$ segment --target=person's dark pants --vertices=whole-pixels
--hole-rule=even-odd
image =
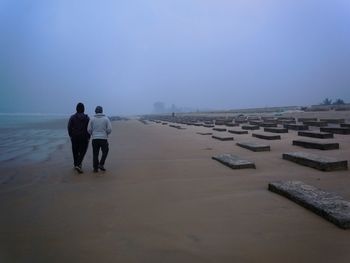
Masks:
[[[92,140],[93,154],[93,168],[97,170],[99,165],[103,166],[107,157],[109,149],[109,147],[107,139],[94,139]],[[102,154],[101,160],[99,160],[99,152],[101,148]]]
[[[72,137],[71,139],[73,156],[74,162],[74,166],[81,166],[83,160],[88,148],[89,140],[85,138],[76,137],[78,138]]]

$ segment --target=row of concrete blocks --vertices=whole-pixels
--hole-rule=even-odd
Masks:
[[[300,131],[305,131],[304,135],[305,134],[307,134],[306,130],[307,132],[309,130],[309,126],[305,125],[295,124],[285,124],[283,128],[275,127],[266,127],[265,126],[264,131],[274,133],[288,133],[288,129]],[[320,133],[337,134],[350,134],[350,127],[345,126],[343,127],[321,127],[320,129]],[[261,126],[257,125],[243,125],[242,124],[241,129],[246,130],[259,130]],[[226,131],[226,129],[224,128],[214,128],[214,130],[221,131]],[[310,134],[314,133],[318,133],[316,132],[310,131]],[[209,127],[213,127],[215,126],[211,126]]]
[[[267,140],[279,140],[281,139],[280,135],[260,134],[262,133],[254,133],[253,132],[252,137],[254,137]],[[223,141],[231,141],[235,139],[231,136],[225,136],[213,135],[212,138],[217,139]],[[197,134],[206,135],[211,135],[211,133],[199,133]],[[242,133],[235,131],[228,131],[232,133],[242,134]]]
[[[324,135],[327,136],[333,136],[333,134],[340,134],[346,135],[350,134],[350,127],[346,126],[340,127],[322,127],[320,128],[320,132],[311,131],[307,132],[310,128],[306,125],[292,124],[288,124],[283,127],[284,128],[274,127],[266,127],[265,126],[264,131],[274,133],[288,133],[289,129],[299,131],[299,136],[301,134],[311,134],[311,135],[317,133],[322,135],[320,135],[321,137],[324,133],[328,133]],[[255,125],[243,125],[241,128],[244,130],[259,130],[261,126]],[[304,133],[301,133],[300,131],[304,131]],[[306,136],[308,135],[303,135]]]
[[[341,228],[346,229],[350,228],[350,202],[344,200],[341,196],[318,189],[315,187],[296,181],[289,181],[285,182],[275,182],[269,183],[268,188],[271,191],[284,196],[323,217]],[[342,170],[347,169],[347,161],[339,161],[332,159],[298,152],[300,153],[289,153],[283,154],[283,158],[288,156],[287,160],[293,160],[298,159],[297,163],[302,164],[316,168],[315,164],[320,165],[325,171],[334,170]],[[236,156],[229,154],[222,154],[222,155],[211,157],[214,159],[233,169],[256,168],[254,163],[250,161],[242,159]],[[306,160],[306,163],[301,163],[300,159]]]
[[[298,181],[289,181],[285,182],[275,182],[269,183],[268,187],[269,191],[279,194],[287,198],[312,211],[341,228],[346,229],[350,229],[350,203],[337,194],[331,193],[303,183]],[[293,153],[283,153],[282,158],[296,163],[314,168],[323,171],[345,170],[348,169],[348,165],[347,161],[334,159],[329,157],[322,157],[312,154],[300,152],[295,152]],[[256,168],[254,163],[229,154],[222,155],[211,157],[214,159],[234,169],[251,168]],[[299,134],[297,135],[320,138],[324,138],[331,135],[324,135],[317,133],[312,134]],[[245,147],[254,147],[254,145],[249,145],[240,143],[240,146]],[[293,141],[294,145],[304,144],[299,141]],[[212,133],[201,133],[209,136]]]
[[[297,140],[293,140],[292,144],[296,146],[300,146],[306,148],[322,150],[330,150],[339,149],[339,143],[328,143],[313,141]],[[253,142],[245,142],[243,143],[237,143],[237,145],[250,150],[257,152],[266,151],[270,151],[271,149],[269,145],[262,144]]]
[[[338,160],[337,158],[321,156],[314,154],[302,152],[291,152],[289,153],[283,153],[282,156],[283,159],[291,161],[301,165],[307,166],[321,171],[327,171],[348,170],[348,160]],[[213,156],[212,159],[216,160],[233,169],[252,168],[256,168],[254,162],[242,159],[240,157],[230,154],[221,154],[223,155]],[[246,148],[250,148],[255,146],[251,143],[239,143],[238,145]]]
[[[252,123],[261,124],[265,123],[270,124],[275,124],[300,123],[304,123],[308,122],[311,123],[315,123],[318,127],[318,123],[341,124],[345,124],[345,119],[337,118],[322,119],[314,118],[299,118],[297,119],[293,117],[270,117],[248,116],[233,116],[224,118],[215,116],[210,117],[208,116],[181,116],[159,115],[153,115],[151,116],[146,116],[143,118],[152,121],[164,121],[194,124],[197,123],[207,123],[219,125],[224,125],[234,123]]]
[[[243,130],[258,130],[261,128],[259,127],[264,127],[264,131],[274,133],[288,133],[288,129],[300,131],[305,131],[305,135],[307,130],[309,130],[309,126],[302,124],[285,124],[283,128],[280,128],[273,125],[267,125],[269,124],[265,125],[242,125],[241,128]],[[321,137],[322,133],[341,134],[350,134],[350,129],[349,124],[341,124],[345,126],[339,127],[320,127],[320,131]],[[221,131],[226,131],[226,129],[224,128],[215,128],[215,124],[202,124],[198,125],[194,124],[190,124],[192,125],[201,126],[209,128],[214,128],[214,130]],[[154,120],[154,122],[163,124],[164,125],[168,123],[157,120]],[[238,124],[237,124],[231,123],[233,124],[231,124],[226,125],[232,127],[234,126],[238,126]],[[312,136],[312,133],[318,133],[309,131]],[[244,134],[247,132],[243,132],[240,134]],[[142,122],[146,124],[143,120]],[[172,125],[169,126],[173,127]]]
[[[331,142],[308,141],[306,141],[308,140],[292,140],[292,145],[304,147],[305,148],[323,150],[330,150],[339,149],[339,143]],[[246,147],[243,146],[238,143],[236,144],[238,145],[251,150],[254,151],[268,151],[270,150],[270,146],[268,145],[250,142],[248,142]],[[199,133],[197,134],[206,135],[213,135],[212,138],[217,139],[223,141],[233,141],[234,139],[233,137],[229,136],[222,136],[214,135],[211,134],[213,133]],[[267,135],[259,134],[252,134],[253,138],[254,137],[270,140],[279,139],[281,138],[274,138],[270,135],[267,139],[265,136]],[[274,135],[277,136],[279,135]]]

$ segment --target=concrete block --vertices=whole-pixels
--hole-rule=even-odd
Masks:
[[[270,147],[269,145],[261,144],[253,142],[240,142],[235,144],[241,147],[255,152],[270,151]]]
[[[258,130],[261,128],[257,125],[242,125],[241,128],[245,130]]]
[[[170,127],[178,129],[187,129],[183,127],[182,127],[179,125],[175,125],[172,124],[168,126]]]
[[[344,127],[321,127],[320,130],[322,132],[327,132],[337,134],[341,134],[346,135],[350,134],[350,128]]]
[[[213,135],[212,138],[223,141],[233,141],[234,139],[233,137],[227,136],[223,136]]]
[[[246,130],[228,130],[229,133],[236,134],[248,134],[248,131]]]
[[[263,127],[277,127],[277,123],[269,123],[265,122],[263,123],[262,123],[258,126]]]
[[[240,169],[251,168],[255,169],[256,168],[254,162],[249,161],[244,159],[241,159],[240,157],[230,154],[220,154],[222,155],[214,156],[213,155],[212,159],[216,160],[225,165],[233,169]]]
[[[317,121],[317,118],[298,118],[298,120],[297,118],[298,122],[304,122],[313,121]]]
[[[347,160],[339,160],[335,158],[329,157],[325,157],[314,154],[302,152],[293,152],[289,153],[283,153],[282,158],[299,164],[302,165],[310,167],[323,171],[327,171],[346,170],[348,169],[348,164]]]
[[[214,131],[224,132],[228,130],[225,128],[213,128]]]
[[[302,136],[306,137],[317,138],[323,139],[334,138],[334,137],[333,133],[329,133],[313,131],[299,131],[298,134],[298,136]]]
[[[262,120],[251,120],[250,119],[249,124],[254,126],[255,125],[259,126],[260,125],[265,121]]]
[[[292,144],[298,146],[300,146],[306,148],[316,149],[323,150],[328,150],[339,149],[339,143],[320,142],[316,141],[297,140],[293,140]]]
[[[324,127],[328,125],[328,123],[327,122],[315,121],[307,121],[303,122],[304,125],[311,126],[320,127]]]
[[[319,120],[325,122],[329,123],[333,123],[336,124],[345,123],[345,119],[337,118],[330,118],[326,119],[321,119]]]
[[[280,140],[281,138],[281,136],[279,135],[273,135],[266,133],[262,134],[264,133],[253,133],[252,136],[258,138],[268,140]]]
[[[215,120],[215,125],[224,125],[225,124],[225,120]]]
[[[298,124],[284,124],[284,128],[294,130],[307,130],[310,128],[306,125]]]
[[[210,132],[197,132],[197,134],[202,135],[212,135],[212,133]]]
[[[277,133],[288,133],[288,129],[284,128],[277,128],[279,127],[275,128],[271,127],[272,128],[264,128],[265,133],[266,132]]]
[[[238,125],[240,124],[231,122],[227,122],[224,124],[228,127],[235,127],[240,126]]]
[[[269,191],[279,194],[293,201],[307,209],[317,214],[327,220],[333,223],[337,226],[343,229],[350,229],[350,203],[337,194],[325,191],[299,181],[287,181],[285,182],[275,182],[269,183],[268,187]]]

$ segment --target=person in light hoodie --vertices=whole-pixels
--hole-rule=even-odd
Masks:
[[[103,114],[103,109],[101,106],[97,106],[95,110],[95,116],[91,118],[88,124],[87,130],[90,135],[92,139],[93,157],[93,166],[94,172],[98,172],[98,169],[104,171],[106,170],[104,166],[108,153],[109,149],[108,140],[108,136],[112,130],[111,123],[108,117]],[[99,158],[99,154],[101,148],[102,154],[101,160]]]

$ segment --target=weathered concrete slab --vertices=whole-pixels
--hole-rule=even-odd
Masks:
[[[197,132],[197,134],[202,135],[212,135],[212,133],[210,132]]]
[[[215,120],[215,125],[224,125],[225,124],[225,120]]]
[[[295,124],[296,122],[296,120],[294,119],[278,119],[277,122],[279,124]]]
[[[183,127],[182,127],[179,125],[175,125],[172,124],[168,126],[170,127],[178,129],[187,129]]]
[[[246,130],[228,130],[229,133],[236,134],[248,134],[248,131]]]
[[[345,121],[345,119],[337,118],[330,118],[328,119],[320,119],[320,121],[323,121],[329,123],[333,123],[337,124],[344,123]]]
[[[233,137],[227,136],[223,136],[213,135],[212,138],[217,139],[223,141],[233,141],[234,139]]]
[[[350,128],[350,123],[343,123],[339,125],[342,127],[349,128]]]
[[[253,133],[252,136],[260,139],[271,140],[280,140],[281,138],[281,136],[279,135],[273,135],[266,133]]]
[[[238,125],[240,124],[231,122],[227,122],[224,124],[228,127],[235,127],[240,126]]]
[[[304,121],[303,124],[309,126],[320,127],[324,127],[328,125],[328,123],[327,122],[319,121]]]
[[[224,132],[228,130],[225,128],[213,128],[214,131]]]
[[[341,228],[346,229],[350,229],[350,202],[346,201],[340,196],[334,193],[327,192],[310,185],[305,184],[299,181],[287,181],[285,182],[275,182],[269,183],[268,188],[270,191],[281,195],[312,211],[317,214]]]
[[[258,125],[258,126],[262,124],[264,121],[262,120],[250,120],[249,123],[251,125]]]
[[[263,116],[260,118],[266,122],[272,122],[277,123],[277,119],[274,117]]]
[[[257,125],[242,125],[241,128],[245,130],[258,130],[261,128]]]
[[[265,122],[263,123],[262,123],[258,126],[263,127],[277,127],[277,123],[271,123]]]
[[[281,125],[290,124],[296,124],[296,121],[291,121],[293,120],[288,121],[282,120],[283,121],[279,121],[278,124],[283,124]]]
[[[347,160],[339,160],[335,158],[329,157],[325,157],[309,153],[301,152],[292,152],[290,153],[283,153],[282,158],[299,164],[317,169],[322,171],[326,171],[347,170],[348,168],[348,164]]]
[[[317,138],[323,139],[334,138],[334,137],[333,133],[329,133],[313,131],[299,131],[298,134],[298,136],[302,136],[306,137]]]
[[[202,126],[203,126],[203,123],[193,123],[193,125],[197,127]]]
[[[260,120],[260,117],[258,116],[249,116],[247,117],[248,121],[255,121],[253,120],[258,121]]]
[[[236,118],[235,123],[244,124],[242,123],[246,123],[249,121],[245,119],[237,119]]]
[[[213,121],[204,121],[204,124],[211,125],[215,124],[214,123]]]
[[[298,122],[304,122],[313,121],[317,121],[317,118],[298,118]]]
[[[266,132],[277,133],[288,133],[288,129],[286,128],[281,128],[275,127],[277,128],[270,127],[272,128],[264,128],[265,133]]]
[[[342,127],[321,127],[320,130],[322,132],[326,132],[338,134],[343,134],[345,135],[350,134],[350,128]]]
[[[293,140],[292,144],[298,146],[302,146],[300,147],[315,149],[324,150],[328,150],[339,149],[339,143],[321,142],[316,141],[298,140]]]
[[[284,124],[284,128],[294,130],[307,130],[310,128],[306,125],[298,124]]]
[[[253,142],[239,142],[241,143],[236,143],[236,145],[241,146],[239,147],[245,148],[252,151],[257,152],[270,151],[271,149],[269,145],[261,144]]]
[[[213,155],[212,159],[216,160],[225,165],[233,169],[240,169],[251,168],[255,169],[256,168],[254,162],[242,159],[240,157],[230,154],[220,154],[222,155],[214,156]]]

